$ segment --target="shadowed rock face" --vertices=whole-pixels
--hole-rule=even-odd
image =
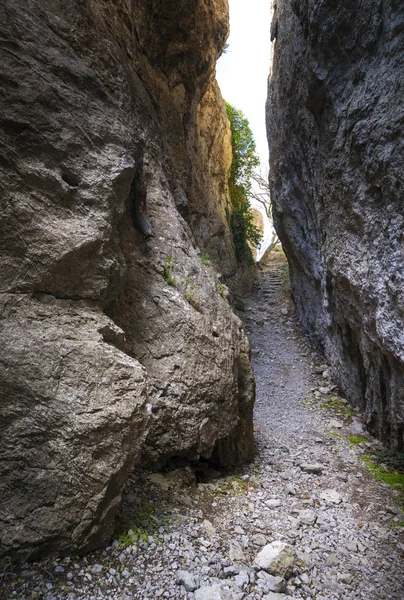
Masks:
[[[216,194],[225,192],[229,165],[227,120],[212,74],[228,32],[227,1],[45,1],[5,0],[0,6],[0,189],[2,216],[0,227],[1,308],[0,313],[0,550],[24,558],[49,553],[82,552],[109,542],[123,486],[135,462],[156,467],[173,455],[209,457],[214,451],[225,465],[247,461],[253,453],[252,416],[254,388],[247,341],[240,322],[217,291],[217,273],[200,262],[198,244],[209,247],[228,277],[235,277],[236,262],[225,216],[225,200]],[[140,200],[155,235],[146,242],[135,228]],[[214,152],[205,151],[216,119]],[[211,119],[207,122],[203,109],[204,102],[210,105]]]
[[[267,125],[270,144],[271,184],[276,226],[289,260],[293,291],[302,323],[319,344],[333,367],[334,376],[349,400],[363,410],[368,427],[385,441],[403,448],[404,417],[404,253],[403,146],[402,75],[404,67],[404,5],[397,0],[345,0],[334,2],[277,0],[271,33],[275,41],[267,109]]]

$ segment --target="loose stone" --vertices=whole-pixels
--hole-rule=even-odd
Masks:
[[[302,470],[308,473],[313,474],[320,474],[322,473],[324,466],[319,463],[302,463],[300,466]]]
[[[193,592],[198,587],[195,579],[193,575],[187,571],[182,570],[178,570],[177,573],[177,581],[184,586],[185,590],[189,592]]]
[[[300,511],[299,510],[298,517],[300,522],[306,525],[314,525],[317,519],[317,515],[312,511],[308,509]]]
[[[273,575],[276,575],[282,577],[286,577],[291,574],[296,557],[295,551],[291,545],[277,540],[265,546],[256,557],[254,561],[255,566],[268,572]]]
[[[328,503],[336,504],[340,504],[342,501],[342,497],[336,490],[332,489],[324,489],[320,494],[320,498]]]

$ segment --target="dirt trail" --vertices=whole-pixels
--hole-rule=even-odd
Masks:
[[[285,600],[300,598],[308,600],[404,600],[403,527],[393,527],[404,519],[389,487],[373,480],[359,456],[375,447],[375,442],[363,433],[359,417],[336,393],[318,356],[314,354],[296,322],[293,304],[286,292],[285,263],[278,260],[268,265],[266,272],[260,273],[243,317],[250,337],[257,384],[257,399],[255,415],[257,453],[254,462],[234,472],[220,473],[205,461],[198,464],[172,464],[170,470],[162,474],[135,473],[126,487],[121,513],[121,528],[110,547],[83,557],[68,557],[24,566],[19,571],[9,567],[0,579],[0,597],[9,599],[78,600],[153,600],[157,598],[196,600]],[[287,542],[296,552],[292,571],[275,578],[253,564],[262,547],[275,541]]]
[[[250,307],[245,320],[250,339],[257,384],[257,399],[255,413],[258,443],[264,449],[263,464],[270,472],[267,478],[273,496],[281,499],[281,504],[273,514],[273,529],[281,536],[295,537],[295,544],[308,555],[306,563],[312,566],[308,581],[313,597],[362,598],[368,600],[379,600],[383,598],[404,598],[403,528],[393,526],[403,522],[402,505],[394,502],[390,487],[374,480],[360,457],[378,445],[377,441],[366,435],[358,415],[339,394],[328,378],[328,371],[299,328],[288,288],[285,261],[274,259],[259,276],[249,302]],[[309,509],[313,514],[302,520],[302,509]],[[315,474],[307,473],[307,465],[317,466]],[[293,593],[306,597],[300,585]],[[337,493],[323,495],[326,489]]]

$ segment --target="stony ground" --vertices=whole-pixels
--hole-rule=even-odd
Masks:
[[[315,355],[296,324],[283,264],[275,261],[260,275],[243,317],[251,340],[253,361],[257,379],[256,429],[257,451],[254,463],[236,472],[220,473],[207,463],[189,464],[174,460],[165,474],[135,473],[127,486],[116,539],[109,548],[81,558],[72,557],[25,565],[20,569],[4,563],[0,579],[0,597],[10,599],[79,600],[180,598],[199,600],[283,600],[288,598],[362,600],[404,599],[404,550],[402,505],[388,485],[375,480],[361,457],[377,447],[377,443],[364,433],[359,417],[337,393],[320,358]]]

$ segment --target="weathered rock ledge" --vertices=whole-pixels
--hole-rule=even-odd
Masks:
[[[0,551],[24,558],[46,554],[82,552],[109,542],[123,486],[135,462],[156,466],[173,456],[208,457],[213,453],[226,465],[250,459],[253,449],[252,418],[254,383],[249,357],[249,346],[240,322],[218,290],[216,270],[201,263],[199,252],[207,247],[226,276],[236,281],[236,262],[225,216],[228,157],[228,126],[213,70],[228,33],[227,0],[77,1],[61,2],[6,0],[0,7],[0,187],[2,206],[0,241],[1,266],[0,357]],[[149,218],[154,236],[145,242],[138,230],[141,211]]]
[[[289,261],[293,292],[301,321],[323,350],[341,389],[350,401],[362,409],[369,429],[385,441],[402,449],[404,432],[404,317],[403,290],[404,282],[403,149],[402,76],[404,65],[404,5],[396,0],[381,2],[377,0],[328,2],[276,0],[272,27],[274,47],[267,110],[267,124],[270,143],[271,184],[276,226]]]

